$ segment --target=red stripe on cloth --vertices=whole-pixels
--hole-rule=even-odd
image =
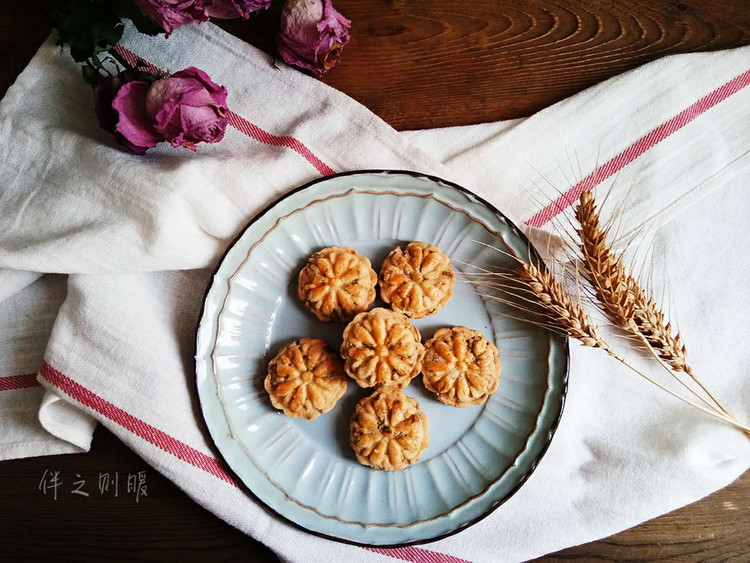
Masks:
[[[230,110],[228,117],[229,124],[245,135],[255,140],[268,145],[284,147],[292,150],[305,158],[322,176],[335,174],[335,170],[326,164],[298,139],[288,136],[278,136],[266,131]],[[123,47],[118,45],[115,49],[131,66],[143,68],[150,73],[162,76],[168,75],[168,73]]]
[[[168,435],[164,432],[135,417],[87,389],[45,362],[41,366],[40,374],[43,378],[70,397],[116,423],[127,430],[168,453],[238,488],[240,487],[234,480],[221,466],[217,460]],[[469,563],[462,559],[415,547],[389,549],[365,548],[380,554],[414,563]]]
[[[5,391],[22,389],[36,387],[40,385],[37,380],[37,373],[29,374],[16,375],[4,377],[0,377],[0,391]]]
[[[168,453],[236,487],[239,486],[221,466],[217,460],[174,438],[162,431],[137,418],[80,385],[45,362],[41,367],[40,374],[46,380],[66,394],[80,403],[92,409],[148,442]]]
[[[744,88],[750,85],[750,69],[703,97],[667,121],[652,130],[598,168],[528,220],[524,224],[537,228],[542,226],[573,203],[579,199],[581,193],[585,190],[590,190],[638,158],[650,149],[670,136],[691,122],[705,112]]]
[[[323,175],[328,175],[335,174],[335,171],[321,160],[302,143],[293,137],[285,136],[276,136],[264,130],[231,111],[229,113],[229,124],[248,136],[267,145],[286,147],[296,152],[305,158],[311,164]]]
[[[157,67],[148,61],[140,57],[131,51],[125,48],[120,45],[116,45],[114,49],[127,63],[136,68],[142,69],[149,73],[161,76],[167,76],[169,73]]]
[[[364,549],[383,555],[413,563],[470,563],[469,561],[449,555],[433,551],[415,547],[409,547],[386,549],[368,547]]]

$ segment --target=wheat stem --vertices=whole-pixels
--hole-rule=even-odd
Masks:
[[[637,332],[634,334],[645,347],[649,354],[651,354],[661,367],[681,385],[708,407],[717,410],[715,406],[719,406],[722,412],[732,418],[732,416],[723,409],[720,405],[713,405],[710,403],[693,389],[684,381],[676,375],[671,365],[664,361],[654,349],[648,339],[641,334]]]
[[[658,382],[632,365],[619,355],[613,356],[624,365],[657,387],[683,402],[708,414],[731,425],[736,428],[742,431],[750,436],[750,427],[745,426],[740,423],[734,418],[718,412],[714,409],[705,407],[697,403],[691,401],[681,396]]]
[[[665,391],[677,399],[690,406],[700,410],[741,430],[750,436],[750,427],[741,424],[733,418],[718,412],[714,409],[705,407],[686,398],[666,387],[641,371],[619,355],[613,357],[622,364],[629,368],[650,383],[663,391]]]
[[[692,372],[684,371],[700,388],[726,416],[736,420],[734,417],[713,395]],[[649,352],[662,367],[669,373],[676,377],[670,364],[666,362],[652,346],[648,340],[642,334],[637,335],[644,344]],[[693,391],[693,393],[707,405],[712,406],[705,399]],[[688,386],[681,379],[677,378],[686,388]]]

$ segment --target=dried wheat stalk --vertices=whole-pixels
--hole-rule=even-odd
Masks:
[[[516,258],[519,263],[518,270],[519,278],[531,294],[536,297],[535,303],[547,313],[546,317],[557,331],[580,341],[583,345],[601,349],[630,369],[654,385],[685,403],[741,430],[750,436],[750,428],[741,424],[726,414],[691,401],[664,386],[636,368],[615,351],[610,346],[602,337],[597,327],[580,304],[575,302],[567,291],[556,279],[552,273]],[[501,290],[508,287],[501,284],[490,284],[490,286]],[[513,306],[519,306],[510,301],[503,301]]]
[[[575,215],[580,227],[578,231],[583,262],[599,303],[614,325],[638,337],[655,357],[682,384],[703,401],[708,403],[684,383],[676,374],[685,373],[700,387],[713,402],[720,412],[730,417],[729,413],[698,379],[687,362],[687,351],[678,331],[674,331],[654,299],[624,267],[621,256],[614,253],[607,243],[607,231],[602,227],[593,194],[587,190],[581,194]]]

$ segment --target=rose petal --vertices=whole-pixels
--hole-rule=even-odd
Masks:
[[[139,154],[154,146],[162,139],[154,129],[150,118],[146,110],[145,102],[149,84],[143,81],[134,81],[123,85],[116,94],[112,103],[112,107],[118,114],[118,120],[116,128],[116,132],[123,136]]]
[[[222,106],[226,106],[227,91],[225,87],[215,84],[205,72],[195,67],[189,67],[172,75],[175,78],[192,78],[200,82],[207,91],[211,93],[217,105]]]
[[[251,13],[261,10],[267,9],[271,5],[271,0],[213,0],[210,5],[206,7],[206,11],[209,16],[213,18],[226,19],[233,19],[237,18],[248,19]]]
[[[133,0],[136,5],[141,12],[148,17],[164,28],[168,35],[181,26],[187,24],[199,23],[208,21],[209,17],[205,9],[205,0]]]

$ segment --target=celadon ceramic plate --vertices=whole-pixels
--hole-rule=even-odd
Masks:
[[[503,304],[481,298],[474,286],[460,281],[464,263],[486,266],[510,265],[511,259],[481,243],[490,244],[521,256],[529,256],[528,241],[503,215],[462,188],[436,178],[406,172],[370,171],[329,176],[292,192],[254,219],[225,255],[208,291],[197,336],[197,385],[204,417],[216,446],[235,474],[258,499],[278,514],[304,529],[342,541],[381,546],[423,542],[456,532],[482,518],[509,498],[531,473],[548,446],[560,416],[566,390],[568,358],[566,340],[505,315]],[[376,270],[390,249],[414,239],[434,244],[446,253],[459,273],[452,300],[436,314],[414,322],[426,341],[438,327],[461,325],[478,330],[497,344],[503,368],[498,389],[485,405],[459,409],[441,404],[426,391],[418,376],[406,389],[428,415],[430,443],[419,462],[400,472],[380,472],[358,464],[348,443],[348,424],[357,401],[368,393],[349,380],[347,392],[332,411],[311,422],[288,417],[273,408],[263,387],[267,364],[285,344],[302,337],[323,337],[336,351],[340,345],[344,323],[322,323],[306,311],[296,295],[298,273],[311,253],[326,246],[350,246],[369,258]]]

